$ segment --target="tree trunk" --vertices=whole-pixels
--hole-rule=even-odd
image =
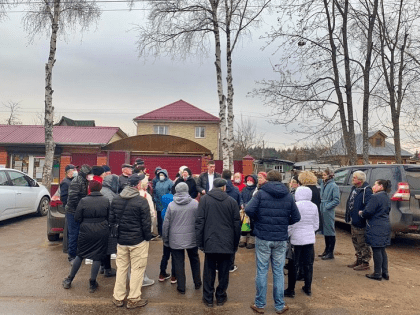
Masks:
[[[233,174],[234,170],[233,154],[234,146],[234,127],[233,100],[234,90],[233,86],[232,65],[231,35],[231,31],[230,27],[231,23],[231,13],[229,7],[226,0],[225,0],[226,26],[226,35],[227,39],[226,46],[227,70],[227,78],[226,76],[227,84],[227,125],[228,137],[229,159],[229,166],[228,168]]]
[[[369,129],[369,109],[370,87],[370,82],[371,60],[373,48],[373,43],[372,39],[375,22],[378,10],[378,0],[374,0],[374,5],[372,14],[369,12],[369,20],[366,57],[365,64],[363,71],[364,82],[363,105],[363,117],[362,121],[363,135],[363,160],[364,164],[369,164],[369,139],[368,135]]]
[[[222,151],[223,169],[229,169],[229,150],[227,134],[226,104],[226,99],[223,90],[222,70],[221,63],[221,47],[220,32],[217,15],[219,2],[217,1],[210,0],[212,11],[213,25],[214,29],[213,31],[215,38],[215,62],[217,81],[217,86],[219,101],[220,132]]]
[[[46,76],[45,81],[45,118],[44,122],[45,132],[45,161],[43,171],[42,183],[49,191],[51,187],[53,162],[55,147],[53,136],[53,114],[54,108],[52,102],[52,96],[53,92],[52,85],[52,72],[55,61],[56,46],[57,40],[57,35],[59,27],[60,0],[54,0],[54,10],[52,24],[52,29],[50,41],[50,49],[48,61],[45,67]]]

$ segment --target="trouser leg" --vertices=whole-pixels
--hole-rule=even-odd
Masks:
[[[73,261],[73,266],[72,264],[71,270],[69,276],[70,277],[74,278],[78,271],[81,265],[83,259],[79,256],[77,256]]]
[[[372,249],[373,253],[374,267],[374,273],[377,275],[382,275],[382,267],[383,261],[382,252],[382,248],[380,247],[373,247]]]
[[[203,276],[203,299],[208,303],[213,303],[214,291],[214,284],[215,280],[217,263],[216,260],[216,254],[205,254],[205,258]]]
[[[200,260],[198,252],[198,247],[194,247],[196,248],[187,249],[187,253],[189,258],[192,274],[193,280],[195,285],[198,286],[202,284],[201,280],[200,269]]]
[[[161,214],[161,211],[157,211],[157,215],[158,227],[158,234],[161,235],[162,235],[162,228],[163,222]]]
[[[170,247],[166,246],[163,245],[163,253],[160,266],[160,273],[162,274],[166,273],[166,271],[171,252]]]
[[[366,264],[369,264],[370,258],[371,260],[372,255],[370,247],[366,244],[365,235],[365,228],[359,228],[352,226],[351,225],[352,237],[353,245],[354,245],[356,252],[357,259]]]
[[[216,254],[218,255],[217,259],[218,275],[218,285],[216,289],[216,293],[215,293],[217,302],[218,301],[222,301],[226,299],[227,298],[227,294],[226,292],[228,287],[229,281],[229,274],[231,259],[231,254]]]
[[[172,256],[172,260],[175,267],[175,274],[174,274],[177,279],[177,289],[182,292],[185,292],[186,283],[185,270],[185,253],[184,249],[178,249],[176,250],[172,249],[171,252]]]
[[[116,262],[117,270],[115,283],[114,287],[113,296],[116,300],[121,301],[125,299],[126,295],[126,286],[127,276],[128,270],[130,266],[130,255],[129,250],[127,246],[123,246],[117,245],[117,255]]]
[[[134,247],[130,247],[130,255],[131,273],[129,295],[128,293],[127,299],[128,301],[135,302],[141,300],[141,290],[143,282],[144,274],[147,264],[148,252],[149,246],[149,242],[145,241]]]
[[[386,247],[383,247],[382,250],[382,273],[387,275],[389,274],[388,267],[388,259],[386,251]]]
[[[314,251],[314,246],[313,244],[303,245],[302,248],[301,259],[303,267],[304,277],[305,286],[306,290],[310,292],[311,288],[313,273]]]
[[[101,261],[101,265],[102,265],[104,269],[111,269],[111,255],[105,255],[103,259]]]
[[[99,269],[101,265],[101,261],[93,261],[91,268],[91,275],[90,280],[94,281],[95,280],[96,280],[99,270]]]

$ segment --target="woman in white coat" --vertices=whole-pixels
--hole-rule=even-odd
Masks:
[[[288,276],[288,288],[284,291],[284,295],[288,297],[295,297],[296,271],[300,261],[303,268],[304,281],[303,292],[309,296],[311,295],[311,287],[313,271],[315,235],[315,231],[319,228],[319,218],[317,206],[311,202],[312,192],[310,188],[302,186],[296,189],[295,196],[295,200],[301,216],[301,221],[289,226],[288,230],[290,241],[294,248],[294,268],[290,268]]]

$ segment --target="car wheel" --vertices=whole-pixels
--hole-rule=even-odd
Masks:
[[[41,200],[39,204],[37,213],[39,216],[43,216],[47,215],[49,208],[49,198],[45,196],[41,199]]]
[[[49,241],[58,241],[59,239],[59,234],[48,234],[47,236]]]

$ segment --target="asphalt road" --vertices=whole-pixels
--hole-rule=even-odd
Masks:
[[[161,283],[157,281],[154,285],[143,289],[143,298],[149,299],[149,303],[145,308],[130,310],[123,308],[116,308],[111,302],[114,279],[98,275],[99,289],[93,294],[88,293],[88,282],[91,266],[83,264],[72,285],[71,290],[64,290],[61,285],[62,280],[68,275],[69,267],[66,255],[62,253],[62,242],[49,242],[46,237],[46,217],[28,216],[0,222],[0,314],[123,314],[132,313],[165,314],[253,314],[249,306],[253,302],[255,291],[254,283],[255,269],[254,250],[240,249],[236,257],[237,271],[230,274],[230,283],[228,291],[228,302],[223,306],[210,309],[201,303],[201,289],[196,292],[187,266],[187,290],[185,295],[180,295],[176,290],[176,286],[168,282]],[[416,235],[406,235],[398,238],[388,250],[391,280],[380,282],[368,279],[364,276],[366,272],[356,272],[345,266],[355,259],[349,229],[339,225],[337,233],[336,259],[332,261],[323,261],[316,258],[314,266],[313,295],[309,298],[298,290],[295,299],[285,298],[291,310],[286,314],[344,314],[420,314],[420,237]],[[147,272],[150,277],[157,280],[162,249],[162,241],[151,242]],[[272,278],[270,273],[265,314],[275,314],[272,298]],[[317,236],[316,253],[323,251],[323,236]],[[297,290],[303,284],[298,281]]]

